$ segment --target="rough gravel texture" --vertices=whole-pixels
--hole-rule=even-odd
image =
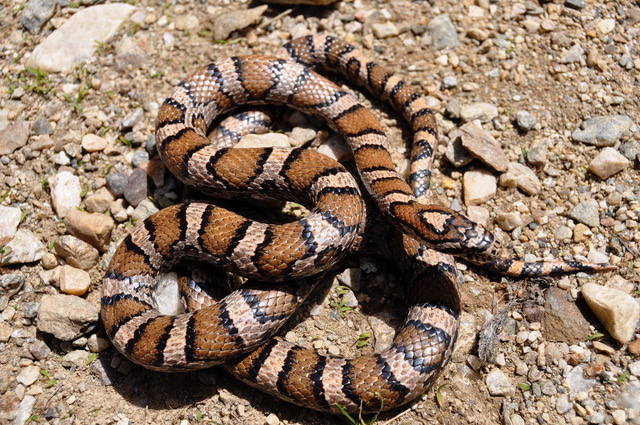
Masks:
[[[624,302],[637,303],[640,296],[640,197],[639,160],[640,8],[635,1],[450,1],[368,0],[340,1],[325,7],[272,5],[246,14],[260,2],[217,0],[199,1],[132,1],[108,16],[112,32],[66,72],[48,73],[34,70],[36,47],[93,1],[0,1],[0,265],[0,423],[103,424],[311,424],[344,423],[344,417],[326,415],[290,405],[250,388],[217,369],[183,374],[154,373],[132,365],[113,350],[95,319],[105,262],[135,221],[182,198],[182,187],[163,171],[154,148],[154,122],[159,104],[188,73],[214,59],[240,54],[272,52],[292,37],[326,30],[363,46],[369,54],[423,90],[439,119],[441,138],[432,186],[436,202],[467,212],[462,186],[466,172],[480,170],[499,182],[494,195],[468,210],[494,230],[511,256],[533,260],[559,258],[610,262],[620,267],[615,272],[534,280],[511,280],[459,263],[464,307],[459,342],[452,361],[431,390],[408,406],[380,414],[377,424],[640,424],[640,335],[637,323],[619,323],[636,329],[628,345],[618,343],[590,311],[580,292],[588,281],[622,290]],[[282,332],[286,338],[334,354],[354,356],[388,345],[390,332],[402,319],[402,284],[392,263],[372,258],[350,259],[349,268],[321,286],[318,293]],[[532,170],[539,191],[522,191],[518,178],[532,179],[528,172],[505,177],[474,155],[454,166],[443,155],[465,121],[472,121],[489,133],[509,162]],[[405,169],[408,134],[401,118],[365,93],[360,99],[374,108],[389,132],[400,169]],[[297,140],[303,132],[312,145],[334,142],[325,126],[285,112],[279,128]],[[89,288],[62,295],[68,285],[61,270],[94,253],[98,250],[101,260],[88,262]],[[605,145],[625,156],[627,163],[615,155],[598,167],[615,170],[604,181],[588,169]],[[55,183],[68,173],[77,177],[53,200]],[[75,53],[54,44],[53,61]],[[64,235],[94,246],[67,240],[69,251],[54,248]],[[39,317],[58,317],[63,325],[39,323]],[[212,39],[224,26],[225,40]]]

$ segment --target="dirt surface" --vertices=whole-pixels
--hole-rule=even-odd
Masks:
[[[468,213],[469,201],[463,197],[463,175],[480,168],[498,182],[502,173],[477,160],[457,168],[443,157],[455,129],[465,124],[460,115],[465,106],[480,102],[495,106],[496,114],[481,125],[496,139],[508,161],[527,165],[539,179],[540,189],[533,194],[499,184],[496,193],[472,211],[503,240],[508,256],[538,259],[603,259],[620,267],[614,272],[533,280],[509,280],[462,262],[459,266],[464,310],[457,349],[435,386],[411,404],[379,415],[376,423],[403,424],[534,424],[640,423],[640,412],[626,405],[640,399],[637,355],[614,339],[583,303],[579,290],[587,281],[618,288],[638,300],[640,264],[639,135],[640,10],[634,2],[563,1],[514,3],[509,1],[340,1],[328,7],[270,5],[255,22],[221,40],[212,39],[222,12],[247,10],[263,3],[224,1],[131,1],[137,10],[86,61],[65,72],[36,72],[26,65],[36,46],[89,2],[55,4],[53,16],[32,33],[21,24],[28,2],[5,0],[0,3],[0,109],[3,128],[21,121],[28,123],[28,143],[0,156],[0,205],[21,209],[20,229],[28,229],[46,246],[47,256],[35,262],[3,265],[2,274],[23,276],[24,284],[15,294],[2,289],[0,328],[0,422],[12,424],[21,404],[26,415],[20,423],[85,424],[265,424],[308,424],[349,423],[345,417],[320,413],[292,405],[246,386],[221,370],[173,374],[149,371],[128,363],[112,346],[91,355],[87,337],[107,338],[101,326],[67,343],[41,331],[35,315],[44,295],[63,293],[56,279],[47,280],[45,271],[68,261],[54,249],[54,242],[71,231],[52,206],[50,179],[64,169],[80,178],[84,211],[87,199],[106,185],[109,173],[132,173],[141,161],[157,159],[153,140],[156,109],[180,80],[209,61],[234,55],[271,53],[293,36],[325,31],[344,37],[424,91],[438,116],[441,136],[432,185],[436,202]],[[282,333],[286,339],[330,353],[351,356],[369,353],[402,321],[403,289],[393,263],[367,257],[350,259],[349,268],[324,284]],[[633,123],[610,145],[628,159],[622,170],[603,180],[589,170],[589,164],[605,147],[575,141],[572,133],[589,117],[626,115]],[[88,268],[90,288],[82,297],[98,308],[104,263],[133,224],[126,200],[121,206],[126,212],[100,250],[100,262]],[[365,93],[357,96],[374,109],[389,131],[399,164],[404,167],[409,133],[400,116]],[[451,18],[459,44],[436,52],[430,20],[445,13]],[[149,181],[148,196],[160,209],[178,200],[182,189],[168,176],[161,183]],[[585,201],[596,208],[594,225],[580,222],[571,209]],[[83,136],[93,133],[107,140],[107,147],[89,153],[83,145]],[[497,370],[508,381],[504,395],[490,394],[491,378]],[[557,300],[564,310],[566,325],[557,330],[548,314]],[[45,145],[35,123],[44,119],[51,127],[51,145]],[[328,135],[329,129],[311,120],[306,126],[316,131],[316,145]],[[35,383],[17,377],[31,365],[41,369]],[[536,118],[531,128],[515,119],[522,110]],[[286,112],[280,128],[289,135],[294,119]],[[65,356],[76,350],[87,354],[75,361]],[[124,123],[138,110],[141,115],[131,127]],[[638,346],[638,328],[630,341]],[[122,204],[122,195],[109,202]],[[348,299],[355,307],[343,308]]]

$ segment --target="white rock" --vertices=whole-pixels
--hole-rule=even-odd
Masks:
[[[500,176],[500,185],[508,187],[516,187],[529,195],[534,195],[540,192],[542,185],[535,173],[529,168],[519,163],[512,162],[508,165],[506,173],[505,173]]]
[[[523,222],[520,212],[516,212],[500,213],[496,218],[496,222],[502,229],[506,231],[510,231],[518,227],[522,226]]]
[[[498,116],[498,111],[497,107],[491,104],[479,102],[463,106],[460,111],[460,114],[462,121],[467,122],[478,120],[483,123],[489,122]]]
[[[349,147],[341,137],[334,134],[329,137],[325,142],[318,147],[318,152],[322,153],[341,162],[349,160],[353,158],[353,153]]]
[[[19,374],[16,378],[17,382],[25,386],[29,386],[35,383],[38,379],[40,375],[40,368],[37,366],[28,366],[23,368]]]
[[[615,19],[609,18],[608,19],[604,19],[600,21],[596,24],[597,29],[604,34],[608,34],[610,32],[614,30],[616,24]]]
[[[89,274],[87,271],[73,267],[69,265],[64,265],[59,275],[59,286],[61,291],[67,294],[80,296],[85,294],[88,290],[91,283],[91,279]]]
[[[602,179],[606,179],[611,176],[621,171],[629,165],[629,160],[621,154],[615,149],[610,147],[606,147],[593,159],[589,165],[589,169],[599,177]]]
[[[582,289],[582,293],[589,306],[594,313],[603,324],[612,337],[624,344],[630,341],[633,337],[636,325],[640,317],[640,307],[634,298],[622,291],[617,289],[601,286],[594,283],[586,283]]]
[[[71,70],[77,65],[89,59],[96,52],[96,43],[103,43],[111,38],[116,32],[122,23],[136,8],[124,3],[113,3],[93,6],[80,10],[36,47],[27,61],[27,66],[50,72],[62,72]]]
[[[481,204],[489,200],[496,194],[497,186],[497,180],[489,171],[483,170],[472,170],[465,173],[463,177],[463,183],[464,201],[467,206]]]
[[[102,151],[107,147],[108,141],[104,138],[94,134],[87,134],[83,136],[81,143],[84,150],[89,153],[94,152]]]
[[[82,188],[78,177],[67,171],[62,171],[49,179],[51,190],[52,203],[58,217],[63,218],[69,213],[69,211],[79,206],[81,202],[81,196]]]
[[[26,395],[22,400],[13,423],[15,425],[22,425],[26,424],[30,417],[31,417],[34,405],[35,405],[36,399],[35,397],[30,395]]]
[[[0,204],[0,246],[2,246],[9,242],[15,235],[19,224],[22,213],[20,209],[18,208],[2,206]]]
[[[492,396],[514,396],[516,391],[514,385],[503,372],[499,369],[495,369],[487,375],[486,380],[486,385],[489,391]]]
[[[12,240],[4,246],[4,254],[0,254],[0,265],[5,264],[18,264],[39,261],[46,252],[46,247],[34,233],[27,229],[19,229]]]

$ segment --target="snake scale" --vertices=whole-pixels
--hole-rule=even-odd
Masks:
[[[422,394],[450,359],[457,334],[460,306],[455,269],[451,254],[504,274],[522,277],[611,269],[607,266],[573,262],[527,263],[504,258],[492,233],[453,210],[429,204],[428,187],[437,138],[434,116],[423,96],[404,80],[366,57],[352,45],[326,34],[294,39],[273,56],[232,57],[209,64],[178,85],[159,110],[156,131],[158,151],[167,168],[183,182],[204,193],[220,197],[276,197],[302,203],[311,213],[297,221],[279,225],[256,222],[211,203],[194,202],[170,206],[138,224],[116,250],[103,280],[102,317],[106,331],[119,351],[129,359],[148,368],[167,371],[202,368],[221,364],[241,380],[298,405],[325,411],[369,412],[399,406]],[[397,229],[395,239],[403,254],[411,290],[409,312],[392,345],[382,353],[350,359],[323,355],[272,336],[312,290],[316,278],[364,241],[375,209]],[[232,148],[243,134],[260,130],[268,121],[261,112],[242,112],[221,122],[215,131],[211,122],[243,105],[285,105],[325,120],[351,147],[360,177],[375,206],[363,202],[358,182],[341,164],[312,150],[295,148]],[[154,296],[158,276],[186,258],[204,261],[248,278],[247,284],[216,302],[186,274],[180,278],[181,287],[191,295],[185,313],[167,316],[157,311]],[[311,69],[317,66],[336,71],[391,104],[409,122],[414,136],[409,184],[397,174],[389,150],[389,143],[378,120],[348,93]]]

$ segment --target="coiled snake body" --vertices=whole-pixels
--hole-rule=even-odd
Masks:
[[[275,57],[253,56],[226,58],[202,68],[180,84],[160,108],[156,132],[159,154],[170,171],[185,183],[215,196],[278,196],[304,204],[311,213],[299,221],[278,226],[256,222],[209,203],[187,203],[166,208],[138,225],[116,250],[103,281],[102,316],[108,335],[120,352],[137,364],[160,370],[186,370],[222,364],[237,377],[274,395],[306,407],[337,412],[338,405],[350,412],[394,408],[420,395],[449,360],[457,334],[460,305],[452,254],[505,274],[517,276],[533,276],[609,269],[605,266],[569,262],[527,263],[501,258],[498,245],[489,231],[452,210],[428,204],[428,185],[437,136],[434,118],[424,98],[402,79],[363,56],[356,48],[327,34],[292,40]],[[390,348],[379,354],[351,359],[324,356],[272,336],[310,292],[316,277],[308,277],[327,270],[362,240],[372,208],[364,205],[356,179],[338,163],[312,150],[273,148],[232,149],[232,145],[246,132],[255,131],[256,121],[246,129],[233,123],[251,116],[248,112],[226,120],[212,134],[208,126],[219,116],[245,104],[284,104],[324,119],[349,142],[360,176],[379,211],[399,230],[412,289],[411,305],[404,324]],[[197,300],[187,301],[190,312],[169,317],[156,311],[153,295],[158,275],[182,260],[193,258],[206,261],[251,279],[239,289],[217,303],[186,278],[180,280]],[[410,122],[414,135],[410,186],[396,173],[383,129],[373,115],[346,92],[309,69],[317,64],[336,70],[389,102]]]

